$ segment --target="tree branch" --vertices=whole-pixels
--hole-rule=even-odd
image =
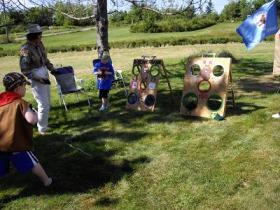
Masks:
[[[184,8],[179,11],[173,12],[166,12],[160,11],[160,10],[148,5],[144,0],[124,0],[129,3],[130,3],[135,6],[141,8],[145,10],[148,10],[156,13],[162,15],[173,15],[182,14],[187,11],[191,8],[195,8],[195,10],[200,10],[200,12],[203,8],[203,6],[210,0],[198,0],[196,1],[192,0],[186,1],[187,5],[183,7]]]

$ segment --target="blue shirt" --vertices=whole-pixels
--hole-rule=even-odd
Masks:
[[[103,77],[101,77],[97,75],[97,88],[100,90],[110,90],[112,85],[112,83],[114,79],[114,71],[113,67],[111,63],[103,63],[100,61],[94,65],[93,73],[96,75],[96,74],[99,70],[104,71],[110,72],[113,74],[111,75],[106,75]]]

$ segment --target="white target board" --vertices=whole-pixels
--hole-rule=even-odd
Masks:
[[[213,116],[218,114],[223,117],[225,116],[225,112],[227,99],[227,91],[231,76],[231,58],[219,58],[199,57],[191,60],[186,66],[186,72],[184,78],[184,86],[182,95],[180,112],[184,115],[204,117],[209,118],[213,118]]]
[[[280,75],[280,29],[275,35],[275,43],[274,58],[273,71],[273,75],[278,76]]]

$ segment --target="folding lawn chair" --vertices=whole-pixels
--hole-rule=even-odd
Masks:
[[[87,97],[88,105],[91,106],[91,101],[84,88],[83,87],[84,81],[81,79],[77,79],[74,74],[74,71],[72,66],[68,66],[66,67],[57,68],[55,73],[54,75],[56,82],[57,92],[59,96],[60,105],[64,105],[66,111],[68,111],[66,103],[63,96],[73,93],[75,93],[78,100],[79,102],[79,93],[83,94]]]
[[[124,88],[125,96],[129,95],[128,94],[128,91],[127,91],[125,82],[122,74],[122,70],[118,69],[116,69],[114,68],[115,73],[113,83],[113,85],[118,86],[120,86]],[[100,59],[94,59],[93,62],[93,68],[97,62],[100,62]]]

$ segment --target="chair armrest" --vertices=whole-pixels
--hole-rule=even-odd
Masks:
[[[75,76],[74,77],[78,90],[80,88],[84,88],[84,84],[86,82],[82,79],[80,79]]]
[[[83,84],[85,82],[83,81],[85,80],[81,79],[74,77],[75,78],[75,82],[78,83]]]
[[[57,82],[56,86],[58,94],[62,94],[61,87]]]
[[[82,79],[80,79],[75,76],[74,75],[75,82],[80,84],[83,85],[85,81]]]
[[[61,85],[59,85],[57,81],[55,76],[53,75],[52,74],[53,79],[55,82],[56,87],[58,94],[62,94]]]

